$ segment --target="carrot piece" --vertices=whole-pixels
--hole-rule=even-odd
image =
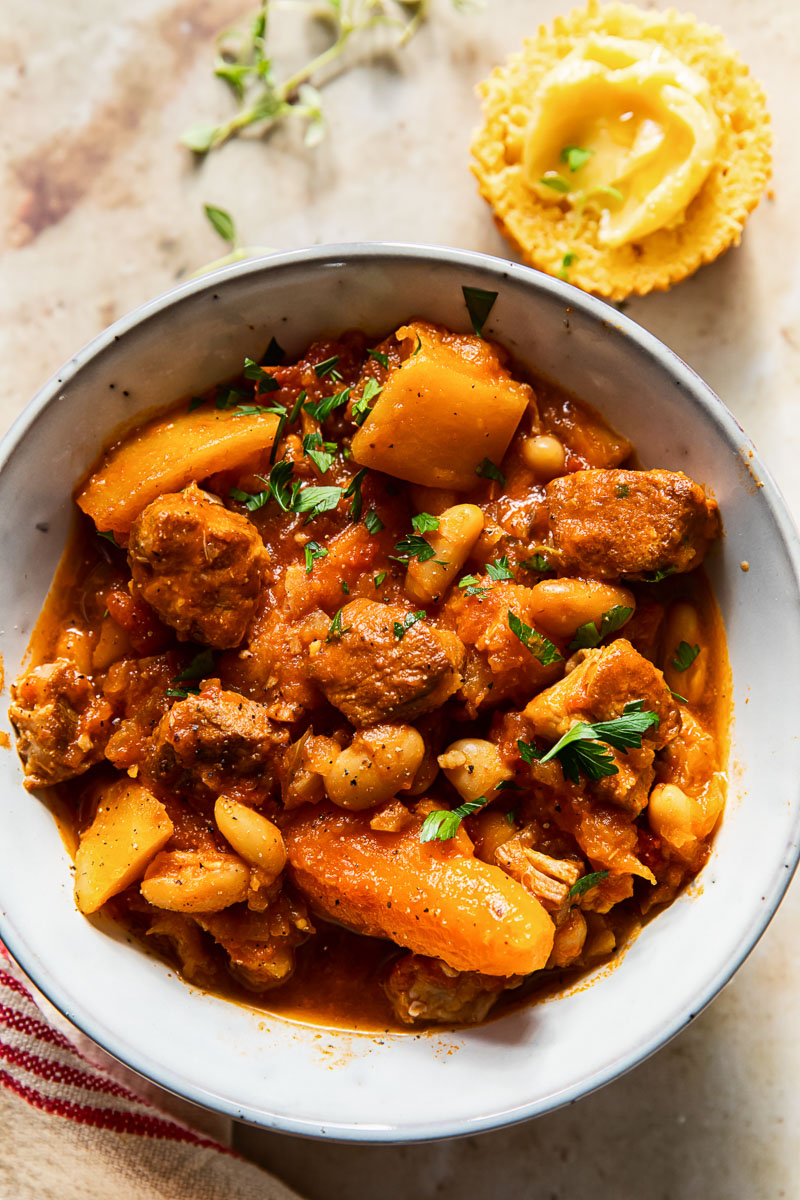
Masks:
[[[177,492],[190,482],[204,480],[214,473],[235,468],[258,453],[270,449],[275,436],[279,418],[273,413],[242,415],[233,410],[217,410],[206,405],[191,412],[175,410],[140,427],[108,451],[101,466],[89,478],[77,495],[78,506],[94,520],[98,530],[126,534],[136,518],[150,502],[165,493]]]
[[[369,813],[348,813],[328,808],[304,808],[283,830],[292,876],[299,889],[325,916],[366,935],[388,938],[414,952],[442,959],[455,969],[499,976],[526,974],[545,966],[554,942],[554,926],[544,907],[519,884],[499,868],[463,854],[453,842],[419,842],[420,816],[399,834],[371,830]]]

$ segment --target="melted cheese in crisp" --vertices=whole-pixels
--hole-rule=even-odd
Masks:
[[[588,37],[544,77],[537,93],[526,136],[523,166],[528,183],[542,200],[556,203],[565,201],[578,210],[591,206],[601,211],[598,240],[605,247],[620,246],[662,228],[672,228],[683,219],[685,209],[703,185],[713,164],[719,135],[719,122],[712,106],[709,85],[703,77],[655,43],[595,35]],[[571,147],[592,152],[584,160],[573,151],[571,166],[566,151]]]

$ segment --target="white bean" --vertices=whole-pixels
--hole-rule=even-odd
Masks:
[[[671,605],[666,618],[663,637],[664,657],[664,675],[668,686],[675,692],[685,697],[690,704],[696,704],[702,700],[706,686],[708,653],[704,641],[698,612],[694,605],[685,601],[678,601]],[[699,652],[689,666],[681,671],[675,665],[681,643],[685,643],[692,650],[698,645]]]
[[[632,592],[621,586],[577,579],[562,578],[542,581],[532,588],[528,613],[531,623],[549,636],[559,638],[570,638],[581,625],[592,622],[599,628],[603,614],[618,606],[635,610],[636,601]]]
[[[523,461],[535,475],[537,482],[546,483],[563,473],[566,457],[564,446],[555,436],[545,434],[527,438],[523,441],[521,449]]]
[[[434,556],[423,563],[413,558],[408,564],[405,586],[410,598],[421,603],[430,603],[442,596],[468,558],[483,529],[484,517],[480,508],[472,504],[459,504],[447,509],[440,517],[438,528],[425,535],[434,552]]]
[[[257,867],[273,882],[284,868],[287,858],[286,850],[280,830],[267,818],[257,811],[229,797],[221,796],[216,800],[214,813],[217,826],[222,834],[241,858],[253,867]]]
[[[353,810],[372,808],[395,797],[396,793],[410,789],[425,754],[425,742],[414,726],[382,725],[357,732],[350,746],[339,754],[324,776],[326,792],[333,803],[341,807]]]
[[[449,781],[464,800],[475,800],[481,797],[489,798],[496,794],[497,785],[513,776],[513,771],[503,762],[495,745],[487,740],[466,738],[458,740],[451,744],[438,761]]]
[[[235,855],[209,855],[196,851],[176,851],[158,853],[147,869],[140,890],[145,899],[156,907],[179,912],[215,912],[246,899],[250,875],[249,867]]]

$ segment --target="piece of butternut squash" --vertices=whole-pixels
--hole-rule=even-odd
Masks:
[[[126,534],[145,507],[160,495],[179,491],[191,481],[200,481],[219,471],[233,469],[272,446],[280,418],[274,413],[245,415],[204,405],[192,411],[175,410],[140,427],[108,451],[102,464],[90,477],[76,496],[78,506],[94,520],[98,530]]]
[[[129,779],[122,779],[105,790],[100,800],[94,820],[81,837],[75,858],[75,897],[78,908],[85,914],[94,913],[108,900],[142,876],[149,863],[162,848],[172,834],[173,826],[162,803],[142,785]]]
[[[512,379],[499,361],[495,347],[477,336],[452,334],[423,322],[414,322],[397,330],[398,340],[410,339],[416,349],[390,374],[367,419],[352,439],[352,456],[357,463],[418,484],[461,491],[471,491],[479,482],[476,470],[485,458],[499,465],[522,416],[534,396],[528,386]]]
[[[497,976],[525,975],[544,966],[553,947],[554,925],[543,907],[522,886],[497,867],[463,854],[454,841],[420,843],[421,816],[397,834],[370,828],[370,813],[347,813],[327,807],[302,810],[283,831],[293,880],[314,906],[330,919],[366,935],[387,938],[417,953],[439,958],[455,969]]]

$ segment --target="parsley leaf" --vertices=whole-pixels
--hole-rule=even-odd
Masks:
[[[677,671],[682,673],[688,669],[700,653],[700,648],[698,644],[692,646],[685,641],[681,641],[675,651],[670,663]]]
[[[483,328],[497,298],[498,293],[478,288],[463,286],[462,291],[470,319],[474,332],[477,336],[482,337]]]
[[[312,486],[303,488],[293,496],[291,507],[297,514],[308,513],[307,521],[326,512],[333,511],[337,506],[342,496],[342,488],[333,486]]]
[[[376,590],[380,588],[386,578],[388,573],[386,571],[382,571],[374,576],[374,586]]]
[[[312,540],[307,543],[304,548],[305,564],[305,572],[307,576],[311,575],[315,561],[327,556],[329,552],[317,542]]]
[[[598,872],[594,872],[581,877],[572,885],[567,894],[567,899],[570,899],[582,896],[609,876],[609,870],[603,870]]]
[[[516,743],[521,756],[525,762],[530,763],[537,761],[541,758],[542,754],[535,745],[520,738]]]
[[[649,583],[657,583],[676,572],[675,566],[669,566],[663,569],[658,569],[648,574],[642,576],[642,582]]]
[[[213,205],[205,204],[204,209],[205,215],[215,231],[223,239],[235,246],[237,239],[235,224],[230,214],[225,210]]]
[[[627,484],[618,484],[615,490],[616,498],[621,499],[627,498],[630,492],[630,486]]]
[[[457,835],[459,827],[463,819],[479,811],[490,802],[486,797],[480,797],[474,800],[465,802],[452,810],[435,810],[426,817],[420,830],[419,839],[423,843],[437,840],[444,841],[452,839]]]
[[[617,749],[625,750],[630,747],[640,748],[642,736],[651,726],[657,728],[661,722],[657,714],[649,710],[644,710],[644,700],[638,700],[625,705],[622,716],[606,722],[595,722],[593,726],[596,737]]]
[[[344,594],[350,596],[350,588],[347,582],[343,579],[340,579],[340,585],[341,589]]]
[[[511,631],[536,659],[545,666],[561,660],[562,656],[555,645],[546,637],[526,624],[512,611],[508,610],[508,624]]]
[[[388,355],[375,349],[370,348],[367,352],[368,355],[376,361],[380,363],[384,368],[388,368],[389,364],[389,360]]]
[[[633,608],[620,605],[616,605],[602,614],[599,630],[592,620],[578,627],[574,637],[568,647],[570,651],[586,648],[594,648],[607,636],[621,628],[630,618],[633,614]]]
[[[407,630],[427,615],[424,609],[419,611],[409,614],[404,618],[403,622],[395,621],[393,624],[393,629],[395,636],[398,640],[402,640]]]
[[[328,643],[334,640],[337,640],[350,630],[351,627],[342,627],[342,614],[343,608],[340,608],[336,613],[332,619],[326,639]]]
[[[421,513],[412,518],[412,525],[414,530],[417,534],[421,534],[434,531],[438,529],[440,524],[440,519],[427,513]]]
[[[171,680],[171,686],[167,688],[165,694],[171,698],[185,699],[190,693],[198,695],[200,690],[197,682],[212,675],[215,669],[214,651],[208,648],[201,651],[193,657],[189,664]],[[174,686],[183,684],[187,686]]]
[[[113,531],[103,531],[97,530],[97,536],[109,542],[114,546],[121,549],[119,542],[117,540]]]
[[[571,185],[565,178],[556,172],[551,172],[540,178],[539,183],[550,188],[555,191],[562,194],[567,193],[571,190]]]
[[[309,414],[320,422],[328,418],[335,409],[347,404],[352,390],[349,386],[340,391],[318,401],[305,403],[304,408]]]
[[[496,563],[488,563],[486,566],[486,571],[489,576],[494,582],[498,582],[506,580],[514,580],[514,576],[509,567],[507,555],[498,559]]]
[[[289,423],[292,424],[296,421],[307,399],[307,392],[303,389],[298,395],[291,412],[289,416]]]
[[[261,361],[263,366],[273,366],[280,365],[285,357],[285,351],[273,336]]]
[[[536,553],[530,559],[520,562],[519,566],[523,569],[533,572],[538,572],[543,573],[552,570],[547,558],[541,553]]]
[[[574,251],[569,251],[564,254],[558,274],[564,281],[569,281],[569,270],[574,263],[578,260],[579,256]]]
[[[324,442],[320,434],[315,432],[303,437],[302,445],[304,453],[314,464],[322,475],[326,473],[334,461],[336,446],[336,442]]]
[[[350,483],[343,494],[345,498],[352,498],[350,509],[350,515],[354,521],[359,520],[362,512],[363,501],[361,488],[367,469],[362,467],[353,477]]]
[[[383,522],[375,510],[371,508],[364,518],[364,523],[369,533],[373,535],[377,534],[385,527]]]
[[[249,493],[233,486],[229,490],[229,496],[252,512],[257,510],[264,506],[268,501],[272,494],[270,490],[266,490],[256,493]]]
[[[199,407],[205,403],[207,398],[203,396],[193,396],[190,400],[187,412],[191,413]]]
[[[367,416],[371,410],[371,402],[381,393],[383,389],[374,378],[369,377],[366,381],[360,398],[354,403],[352,411],[352,416],[355,423],[359,426],[363,424]]]
[[[595,152],[591,149],[587,149],[575,146],[566,146],[561,150],[560,157],[560,161],[568,165],[571,172],[574,172],[581,168]]]
[[[458,584],[459,589],[463,589],[466,596],[476,596],[481,599],[492,590],[492,584],[482,585],[479,578],[474,575],[467,575],[462,578]]]
[[[420,534],[407,534],[394,546],[398,553],[393,558],[406,563],[415,557],[421,564],[435,557],[436,551]]]
[[[318,378],[323,378],[328,375],[333,379],[339,381],[343,378],[336,369],[339,359],[339,355],[334,355],[315,365],[313,369]]]
[[[502,471],[489,459],[485,457],[475,470],[476,475],[480,477],[492,480],[498,482],[502,488],[505,486],[506,479]]]
[[[539,761],[544,763],[558,757],[566,777],[578,784],[581,771],[592,781],[619,773],[612,756],[602,743],[624,752],[631,747],[640,748],[643,734],[649,727],[660,724],[657,714],[643,709],[644,701],[640,700],[626,704],[621,717],[609,721],[590,724],[579,720]]]
[[[256,477],[266,483],[274,498],[283,511],[291,511],[293,496],[289,486],[293,473],[293,464],[287,460],[281,460],[271,469],[268,480],[260,475]]]
[[[245,364],[243,373],[245,378],[255,381],[257,385],[256,390],[258,394],[280,390],[280,385],[276,379],[260,365],[256,363],[250,358],[245,358]]]

